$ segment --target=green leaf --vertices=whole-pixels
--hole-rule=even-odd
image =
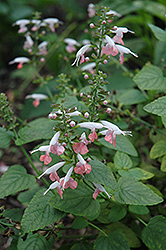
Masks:
[[[143,102],[147,101],[146,100],[145,95],[144,97],[138,89],[130,89],[126,91],[124,91],[124,93],[117,95],[117,98],[120,104],[126,105],[130,105],[137,104]]]
[[[166,129],[166,116],[165,115],[161,117],[162,119],[163,124],[165,127]]]
[[[54,196],[53,195],[52,192],[47,193],[47,195],[43,196],[43,190],[39,190],[41,191],[38,191],[29,204],[24,214],[21,222],[22,228],[22,229],[24,232],[28,232],[36,230],[41,229],[46,226],[50,225],[50,224],[55,222],[63,216],[63,213],[59,211],[52,207],[49,203],[49,199]]]
[[[88,224],[87,220],[83,217],[76,217],[73,223],[72,224],[72,228],[77,229],[79,229],[84,228],[88,226]]]
[[[162,216],[158,215],[160,216],[156,216],[151,219],[147,226],[143,229],[142,234],[142,239],[146,246],[152,250],[164,250],[166,246],[166,218]]]
[[[10,209],[7,209],[2,213],[4,217],[7,217],[11,219],[12,220],[16,221],[20,221],[22,217],[23,209],[24,208],[14,208]]]
[[[57,194],[53,197],[50,200],[50,204],[54,207],[62,211],[70,213],[76,215],[83,216],[91,220],[93,220],[98,217],[98,216],[100,212],[100,205],[98,201],[93,199],[93,190],[84,184],[80,182],[77,188],[73,190],[69,188],[65,190],[63,199],[62,200],[58,194]]]
[[[94,250],[116,250],[128,250],[130,249],[128,243],[124,234],[118,230],[117,230],[106,236],[100,236],[94,243]]]
[[[161,171],[166,172],[166,155],[162,158],[161,167]]]
[[[161,140],[157,142],[152,146],[152,147],[150,151],[150,158],[153,159],[160,157],[166,154],[166,142],[165,140]]]
[[[34,176],[27,174],[26,169],[23,167],[19,165],[13,165],[3,174],[0,180],[0,188],[1,192],[0,193],[0,197],[1,199],[5,197],[6,196],[11,195],[23,190],[30,188],[36,181]]]
[[[0,148],[4,148],[4,149],[9,147],[10,145],[10,140],[13,138],[14,134],[12,132],[8,131],[6,131],[6,129],[2,127],[0,127]]]
[[[138,154],[135,148],[131,142],[130,142],[128,138],[127,138],[122,135],[118,135],[116,138],[116,142],[115,149],[112,144],[106,141],[105,140],[104,138],[100,138],[99,141],[101,144],[111,149],[117,150],[123,152],[132,156],[138,156]]]
[[[132,167],[132,162],[130,158],[127,154],[117,151],[115,155],[114,162],[116,168],[119,169],[128,169]]]
[[[140,182],[138,182],[132,178],[128,177],[121,177],[118,182],[119,186],[119,190],[116,190],[114,196],[115,194],[115,200],[120,203],[122,204],[141,205],[154,205],[162,202],[163,200],[161,197],[156,194],[149,188],[144,184]]]
[[[71,250],[92,250],[93,248],[92,249],[92,244],[91,244],[87,241],[80,241],[82,242],[78,242],[73,245],[70,249]]]
[[[29,189],[29,190],[19,193],[19,195],[17,197],[18,201],[27,206],[33,197],[41,188],[42,187],[40,187],[35,183],[36,184]]]
[[[127,213],[126,209],[122,206],[118,205],[114,205],[111,209],[111,210],[108,216],[109,222],[115,222],[120,220],[125,217]]]
[[[29,123],[25,127],[21,128],[18,132],[18,134],[20,138],[16,140],[16,145],[18,146],[34,141],[44,139],[50,139],[54,134],[53,127],[55,126],[56,122],[47,118],[39,118]]]
[[[149,213],[149,209],[148,208],[144,206],[134,205],[129,205],[129,207],[128,207],[130,212],[137,214],[142,214],[140,215],[148,214]]]
[[[140,247],[140,243],[139,239],[138,239],[133,231],[128,227],[120,222],[115,222],[110,224],[106,226],[105,225],[104,233],[105,231],[108,235],[109,234],[113,232],[118,232],[114,230],[116,230],[121,231],[125,236],[128,241],[129,245],[131,248],[135,248]]]
[[[90,173],[84,177],[86,178],[84,179],[90,180],[88,181],[94,182],[100,184],[102,184],[109,187],[110,188],[114,190],[115,189],[117,184],[115,179],[114,176],[111,171],[106,165],[99,161],[91,160],[89,164],[91,165],[92,169]]]
[[[144,110],[150,113],[155,114],[159,116],[163,116],[166,117],[166,96],[162,96],[164,97],[160,97],[152,102],[148,104],[144,107]]]
[[[22,249],[31,250],[43,250],[48,249],[46,250],[51,250],[53,246],[53,242],[54,244],[52,237],[50,240],[46,240],[45,237],[36,233],[37,234],[28,234],[28,235],[25,241],[20,237],[18,241],[17,250],[24,250]]]
[[[157,39],[163,42],[166,42],[166,31],[165,31],[158,27],[152,24],[149,24],[149,26],[151,29],[153,33]]]
[[[68,96],[67,95],[66,100],[63,105],[65,109],[66,107],[67,109],[70,108],[77,107],[78,105],[78,99],[74,96]]]
[[[163,75],[163,74],[162,70],[158,67],[153,65],[145,65],[140,71],[138,74],[137,73],[133,79],[140,89],[145,90],[166,90],[166,79]]]
[[[127,171],[123,170],[119,170],[118,173],[122,176],[131,177],[137,180],[146,180],[151,178],[155,175],[151,173],[140,168],[134,168],[132,169],[131,169]]]

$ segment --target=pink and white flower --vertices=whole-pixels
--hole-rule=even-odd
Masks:
[[[89,152],[89,151],[86,145],[90,144],[88,143],[90,142],[86,139],[86,135],[85,132],[83,132],[80,138],[80,142],[77,143],[77,141],[73,146],[73,148],[74,152],[78,154],[79,152],[84,155],[85,154],[88,152]]]
[[[93,18],[91,17],[95,16],[95,5],[92,3],[91,2],[88,6],[88,10],[87,8],[89,18]]]
[[[136,33],[132,31],[127,29],[126,27],[119,27],[115,26],[114,26],[112,31],[111,29],[111,32],[116,34],[113,38],[114,41],[120,44],[124,45],[124,43],[122,39],[123,37],[123,33],[128,33],[126,32],[134,33]]]
[[[48,96],[44,94],[40,94],[34,93],[35,94],[28,95],[24,98],[29,99],[30,98],[34,99],[33,103],[34,107],[36,107],[40,104],[40,100],[45,100],[49,97]]]
[[[31,153],[31,154],[36,152],[39,151],[43,152],[44,150],[45,154],[46,155],[41,155],[40,157],[40,161],[44,161],[44,164],[47,165],[52,161],[52,159],[49,155],[50,149],[50,145],[45,145],[47,146],[40,146],[39,148],[29,152]]]
[[[65,148],[60,144],[58,140],[60,135],[60,131],[58,131],[53,137],[50,142],[50,149],[51,153],[56,154],[59,156],[65,151]]]
[[[55,24],[60,24],[64,23],[59,20],[60,19],[54,18],[47,18],[43,20],[43,23],[47,24],[53,33],[54,31],[55,33],[55,26],[54,28]]]
[[[138,55],[133,52],[129,49],[125,47],[120,45],[116,45],[117,50],[121,53],[120,54],[119,58],[120,64],[123,64],[124,60],[124,54],[131,54],[136,57],[138,57]]]
[[[76,46],[80,46],[80,44],[74,39],[70,38],[66,38],[65,40],[64,38],[64,42],[68,45],[66,47],[66,51],[69,53],[71,53],[75,51],[76,51],[75,45]]]
[[[20,69],[22,68],[24,63],[27,63],[31,60],[29,58],[25,57],[18,57],[8,63],[11,64],[9,65],[16,63],[18,63],[17,68]]]
[[[84,122],[79,124],[77,124],[81,127],[91,129],[92,133],[90,133],[88,137],[91,141],[91,142],[95,142],[93,141],[98,138],[97,136],[97,132],[96,134],[95,129],[99,129],[103,128],[103,125],[101,123],[93,122]]]
[[[103,186],[97,183],[92,182],[94,183],[92,184],[95,186],[95,190],[93,194],[93,198],[96,199],[99,193],[104,192],[105,192],[109,199],[110,199],[111,196],[110,196]]]
[[[114,39],[112,39],[107,35],[105,35],[105,39],[107,43],[105,47],[104,45],[102,48],[102,55],[104,54],[108,55],[112,54],[110,55],[115,56],[118,54],[118,49],[117,49],[113,40]]]
[[[14,24],[13,22],[13,26],[18,25],[19,27],[18,33],[23,33],[27,31],[29,29],[25,26],[31,22],[27,19],[19,19],[21,20],[17,20]]]
[[[94,68],[96,67],[96,63],[94,62],[90,63],[89,63],[85,65],[80,69],[83,71],[89,71],[92,75],[94,72]]]
[[[47,49],[48,42],[46,41],[41,42],[38,46],[39,52],[38,54],[41,55],[47,55],[48,54]]]
[[[88,174],[91,172],[91,165],[87,164],[87,163],[80,154],[77,154],[77,159],[78,157],[79,162],[77,162],[76,167],[74,169],[75,173],[83,175]]]
[[[34,42],[28,32],[25,36],[26,38],[26,42],[25,40],[23,48],[26,49],[31,49],[32,45],[33,47]]]
[[[106,121],[102,121],[100,122],[104,125],[102,126],[108,129],[106,130],[101,131],[99,132],[103,135],[105,135],[105,140],[112,144],[113,144],[114,148],[116,144],[116,135],[120,135],[121,134],[125,136],[128,135],[132,136],[131,131],[123,131],[119,129],[119,127],[112,123]]]
[[[57,171],[57,170],[65,164],[65,161],[61,162],[55,164],[42,173],[38,178],[39,180],[43,175],[47,174],[50,174]]]
[[[121,17],[121,14],[113,10],[108,10],[110,11],[106,12],[106,15],[111,15],[119,17]]]
[[[85,58],[84,55],[86,51],[90,48],[91,44],[88,44],[84,45],[84,46],[80,48],[76,54],[76,59],[75,60],[71,66],[75,65],[75,63],[77,67],[80,59],[80,64],[81,64],[85,62]]]

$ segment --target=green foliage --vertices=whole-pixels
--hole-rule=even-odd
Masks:
[[[166,141],[162,140],[161,140],[157,142],[156,142],[151,149],[150,153],[150,157],[153,159],[157,158],[166,154]]]
[[[139,205],[129,205],[129,207],[128,207],[130,212],[137,214],[144,215],[144,214],[148,214],[149,213],[149,209],[147,207]]]
[[[0,148],[8,148],[10,146],[10,142],[14,135],[13,134],[11,131],[5,131],[7,130],[2,127],[0,127]]]
[[[122,250],[128,250],[130,249],[127,241],[124,234],[118,231],[115,231],[113,232],[107,236],[101,236],[95,241],[94,245],[94,249],[97,250],[103,249],[104,250],[115,250],[113,249]]]
[[[13,195],[18,192],[29,188],[35,183],[35,177],[27,173],[25,168],[19,165],[13,165],[4,173],[0,180],[0,191],[1,189],[0,197],[1,199],[9,195]]]
[[[149,26],[151,29],[153,33],[157,39],[163,42],[166,42],[166,31],[165,31],[158,27],[152,24],[149,24]]]
[[[162,216],[154,216],[149,222],[147,226],[143,229],[142,234],[142,239],[144,243],[145,243],[147,247],[153,250],[161,250],[165,249],[166,243],[166,218]]]
[[[118,205],[114,205],[111,209],[108,216],[109,222],[114,222],[118,221],[122,219],[126,216],[127,212],[125,208],[122,206]]]
[[[116,168],[119,169],[125,169],[123,170],[127,169],[127,170],[131,168],[132,166],[132,162],[130,158],[127,154],[117,151],[116,155],[115,153],[114,163]]]
[[[92,245],[87,241],[82,241],[77,243],[76,243],[69,249],[72,250],[92,250]]]
[[[88,224],[87,220],[83,217],[76,217],[72,224],[72,228],[77,229],[79,229],[84,228],[88,226]]]
[[[93,190],[84,184],[79,182],[79,186],[75,190],[67,189],[64,194],[64,199],[63,197],[62,201],[58,194],[51,198],[50,201],[51,206],[55,207],[55,208],[65,212],[71,213],[75,215],[83,216],[89,219],[89,220],[93,220],[98,217],[98,216],[100,212],[100,205],[98,201],[93,199],[92,194],[93,194]]]
[[[40,229],[53,223],[60,219],[63,215],[63,213],[52,207],[49,203],[50,198],[54,196],[53,195],[52,193],[48,193],[47,195],[43,196],[43,190],[41,190],[36,193],[26,209],[22,219],[21,221],[22,229],[25,232],[29,232]]]

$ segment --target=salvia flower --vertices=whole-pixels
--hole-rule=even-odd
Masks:
[[[113,10],[108,10],[110,11],[106,12],[106,15],[111,15],[119,17],[121,17],[121,14]]]
[[[47,24],[48,24],[48,25],[52,32],[55,32],[55,26],[54,28],[55,24],[62,24],[62,23],[59,19],[55,18],[47,18],[42,21]]]
[[[129,49],[125,47],[120,45],[116,45],[116,47],[120,53],[119,60],[121,65],[122,63],[123,65],[124,59],[124,54],[131,54],[136,57],[138,57],[138,55],[133,52]]]
[[[83,175],[88,174],[91,172],[91,165],[87,164],[87,163],[80,154],[77,154],[77,159],[78,157],[79,162],[77,162],[76,167],[74,169],[75,173]]]
[[[84,63],[85,61],[84,55],[86,51],[90,48],[91,44],[87,44],[85,45],[79,49],[77,53],[76,54],[76,58],[72,65],[71,66],[75,65],[75,63],[77,67],[80,59],[80,64]]]
[[[91,17],[95,16],[95,5],[92,3],[91,2],[88,6],[88,10],[87,8],[89,18],[93,18]]]
[[[92,182],[94,183],[92,184],[95,186],[95,190],[93,194],[93,198],[96,199],[99,193],[104,192],[105,192],[109,199],[110,199],[111,196],[110,196],[103,186],[97,183]]]
[[[124,45],[124,43],[122,39],[123,37],[123,33],[128,33],[126,32],[134,33],[136,33],[130,30],[125,27],[119,27],[115,26],[114,26],[112,31],[111,29],[111,32],[116,34],[113,38],[114,41],[120,44]]]
[[[83,155],[87,153],[88,151],[89,153],[89,151],[86,145],[88,145],[89,141],[86,139],[86,135],[85,132],[83,132],[80,138],[80,142],[77,143],[77,141],[73,146],[73,148],[74,152],[78,154],[79,152]]]
[[[32,45],[33,47],[34,42],[28,32],[25,36],[26,38],[26,42],[25,40],[23,48],[26,49],[31,49]]]
[[[57,188],[57,192],[60,196],[62,200],[63,198],[63,190],[68,188],[69,186],[71,189],[75,189],[77,187],[77,183],[74,179],[70,177],[72,173],[73,169],[73,167],[71,167],[68,171],[65,177],[64,177],[60,179],[58,180],[60,181],[56,181],[50,185],[48,189],[42,194],[45,195],[49,190]]]
[[[31,154],[36,152],[39,151],[43,152],[44,150],[45,154],[46,155],[41,155],[40,157],[40,161],[43,161],[45,165],[48,165],[52,160],[52,159],[49,155],[50,149],[50,145],[45,145],[47,146],[41,146],[37,149],[34,150],[30,152]]]
[[[85,65],[80,69],[83,71],[89,71],[92,75],[94,72],[94,68],[96,67],[96,63],[94,62],[90,63],[89,63]]]
[[[35,25],[30,29],[33,31],[34,31],[38,30],[41,26],[45,26],[47,24],[42,23],[41,20],[38,20],[35,19],[31,20],[31,23]]]
[[[75,52],[73,51],[77,51],[76,50],[75,46],[80,46],[80,44],[74,39],[70,38],[66,38],[65,40],[64,38],[64,42],[68,45],[65,47],[67,52],[70,53]]]
[[[50,149],[51,153],[56,154],[59,156],[65,151],[65,148],[60,144],[58,140],[60,135],[60,131],[58,131],[53,137],[50,142]]]
[[[97,139],[97,132],[96,134],[95,129],[99,129],[103,128],[103,125],[101,123],[93,122],[85,122],[78,124],[80,127],[91,129],[92,134],[91,132],[88,137],[91,141],[92,142],[94,142],[95,139]]]
[[[24,98],[29,99],[30,98],[34,99],[33,103],[34,107],[36,107],[40,104],[40,100],[45,100],[49,97],[47,95],[43,94],[33,93],[35,94],[28,95]]]
[[[102,55],[104,54],[108,55],[112,54],[110,55],[115,56],[118,54],[118,49],[117,49],[113,40],[114,39],[112,39],[107,35],[105,35],[105,39],[107,43],[105,47],[104,45],[102,48]]]
[[[121,134],[125,136],[128,135],[132,136],[131,131],[123,131],[119,129],[119,127],[112,123],[106,121],[102,121],[100,122],[104,125],[102,126],[108,129],[106,130],[101,131],[99,132],[103,135],[105,135],[105,140],[112,144],[113,144],[114,148],[116,144],[116,135],[120,135]]]
[[[65,160],[64,162],[60,162],[55,164],[49,168],[38,177],[39,180],[43,175],[48,174],[50,174],[56,171],[65,164]]]
[[[47,55],[48,54],[47,49],[48,42],[46,41],[41,42],[38,46],[39,52],[38,54],[41,55]]]
[[[66,115],[71,117],[72,116],[77,116],[81,115],[81,112],[80,112],[76,110],[77,111],[66,113]]]
[[[10,65],[16,63],[18,63],[17,68],[20,69],[22,68],[24,63],[27,63],[31,60],[29,58],[25,57],[16,57],[15,59],[9,62]]]
[[[20,26],[19,27],[18,33],[23,33],[27,31],[29,29],[25,26],[31,22],[27,19],[19,19],[21,20],[17,20],[14,24],[13,22],[13,26],[16,25]]]

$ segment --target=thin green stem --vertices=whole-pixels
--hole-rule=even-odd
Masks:
[[[140,222],[146,226],[147,226],[147,222],[146,224],[142,219],[137,216],[135,216]]]
[[[108,236],[104,231],[92,223],[90,222],[88,222],[88,224],[96,229],[102,233],[103,235]]]
[[[5,223],[1,221],[0,220],[0,224],[1,224],[8,227],[14,227],[14,225],[12,224]]]

